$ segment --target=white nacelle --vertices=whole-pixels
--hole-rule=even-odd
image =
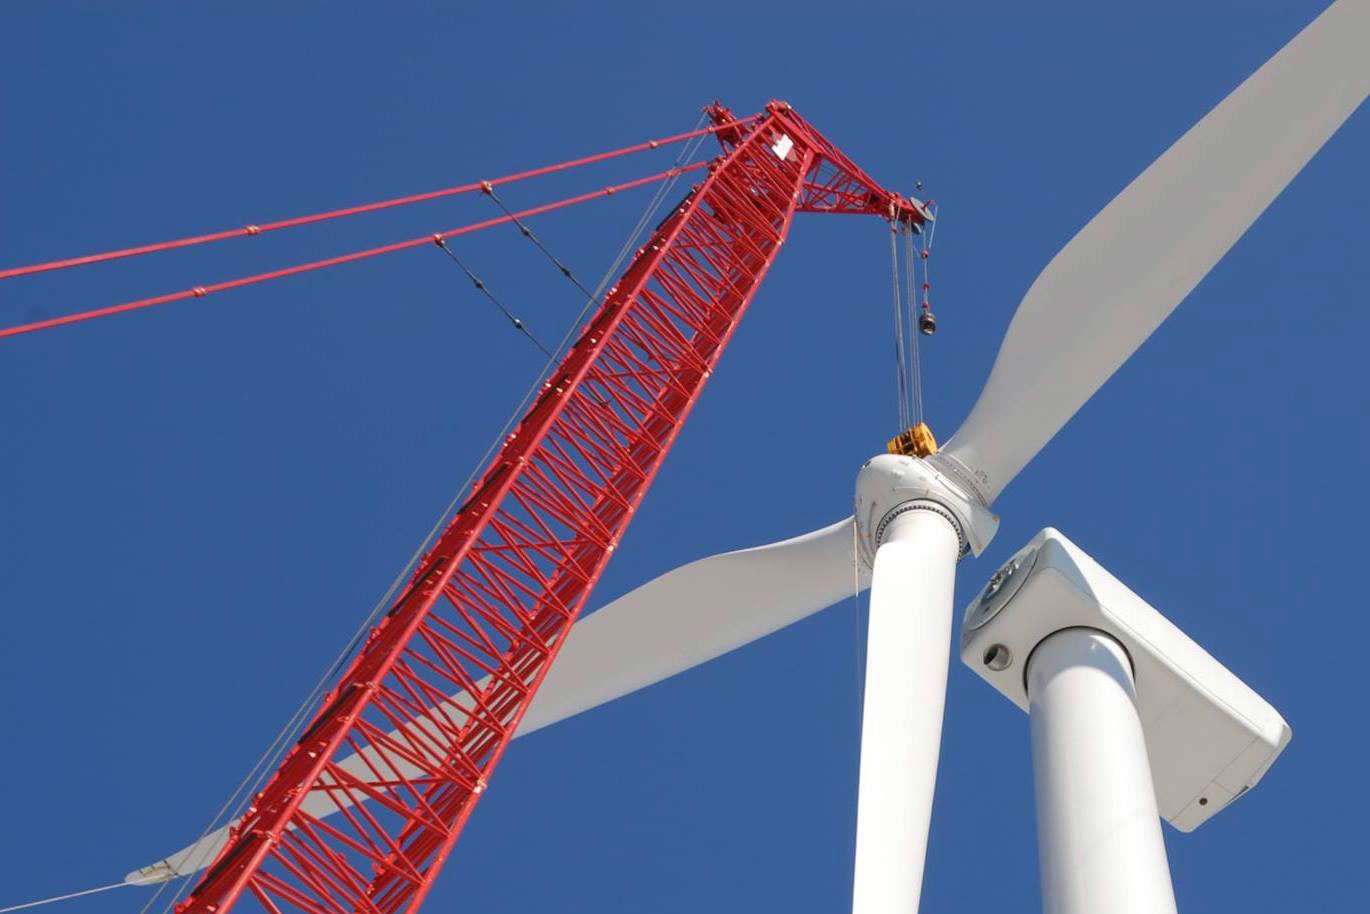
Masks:
[[[1132,661],[1136,686],[1136,704],[1144,731],[1160,815],[1181,831],[1191,831],[1257,783],[1292,737],[1290,728],[1278,712],[1157,611],[1056,530],[1043,529],[996,574],[964,614],[960,653],[963,662],[1022,709],[1030,708],[1024,675],[1030,654],[1046,637],[1065,628],[1082,627],[1103,631],[1121,643]]]

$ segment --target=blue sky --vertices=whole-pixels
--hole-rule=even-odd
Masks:
[[[906,189],[921,179],[943,208],[933,259],[939,333],[924,350],[929,420],[947,437],[978,393],[1014,306],[1042,266],[1105,202],[1322,8],[1323,3],[1096,4],[594,5],[107,5],[53,2],[7,8],[0,40],[0,265],[13,265],[278,218],[481,178],[686,129],[716,96],[743,113],[783,97],[881,181]],[[0,343],[4,439],[0,449],[1,734],[0,905],[114,881],[193,839],[334,655],[466,476],[537,368],[538,357],[434,250],[424,248],[375,262]],[[1365,895],[1362,658],[1370,630],[1362,586],[1365,432],[1370,113],[1359,111],[1166,324],[996,503],[1004,524],[986,555],[959,568],[958,613],[998,564],[1045,524],[1059,527],[1270,700],[1292,724],[1295,740],[1258,789],[1192,835],[1165,832],[1182,911],[1352,910]],[[849,903],[858,732],[857,601],[848,601],[749,648],[513,745],[429,902],[428,910],[840,910]],[[808,531],[843,515],[859,463],[880,448],[894,425],[886,230],[877,219],[802,216],[592,601],[592,607],[685,560]],[[954,663],[923,910],[1033,911],[1039,906],[1026,717]],[[475,199],[0,285],[0,324],[177,289],[493,216]],[[574,294],[513,231],[473,239],[462,252],[537,332],[555,338],[575,313]],[[647,199],[641,194],[539,220],[534,227],[582,276],[599,276]],[[656,169],[645,161],[508,192],[519,205]],[[134,888],[67,904],[71,913],[138,909],[146,894]]]

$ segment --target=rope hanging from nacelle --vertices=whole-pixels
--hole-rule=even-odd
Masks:
[[[929,335],[920,326],[920,333],[913,332],[913,328],[920,325],[915,316],[916,303],[915,288],[917,281],[917,260],[915,254],[914,233],[905,229],[902,233],[904,242],[905,304],[909,329],[910,347],[910,372],[913,379],[912,424],[924,422],[924,413],[920,343],[919,335]]]

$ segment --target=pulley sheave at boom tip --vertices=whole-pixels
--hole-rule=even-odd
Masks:
[[[802,125],[817,147],[818,154],[835,172],[846,175],[847,180],[830,183],[825,191],[800,204],[799,211],[845,212],[867,215],[879,215],[917,230],[935,218],[922,200],[883,188],[838,149],[803,121],[787,102],[773,99],[766,107],[763,113],[752,119],[738,119],[728,107],[717,101],[704,108],[725,148],[737,144],[744,135],[745,125],[759,119],[774,118],[771,128],[772,149],[781,159],[789,156],[795,148],[795,140],[785,128],[787,124],[795,127]]]

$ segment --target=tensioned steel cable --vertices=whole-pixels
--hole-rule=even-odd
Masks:
[[[0,914],[3,914],[46,905],[75,898],[101,893],[129,885],[126,881],[112,884],[19,904],[0,908]]]
[[[596,291],[592,292],[583,285],[568,266],[550,250],[515,212],[511,211],[499,197],[492,186],[486,186],[485,192],[519,230],[521,234],[535,245],[569,282],[586,296],[589,303],[597,300],[607,282],[616,272],[627,254],[635,245],[650,216],[655,213],[675,182],[674,178],[658,187],[658,190],[639,223],[630,234],[629,242],[621,249]],[[705,138],[701,133],[692,143],[693,149],[688,144],[674,164],[678,171],[681,165],[695,154]],[[708,116],[701,114],[699,124]]]
[[[924,422],[924,415],[921,357],[917,316],[917,299],[915,293],[918,259],[915,255],[914,233],[909,227],[904,227],[904,259],[906,286],[906,306],[910,345],[910,368],[912,395],[913,424]]]
[[[927,227],[926,234],[920,236],[917,262],[922,268],[922,280],[921,287],[923,298],[921,307],[925,310],[930,309],[930,257],[932,241],[937,226],[941,220],[941,213],[935,201],[929,200],[927,206],[933,217]],[[918,407],[921,416],[923,412],[922,392],[920,383]],[[910,300],[910,308],[915,307]]]
[[[521,319],[514,315],[494,294],[485,282],[472,272],[441,237],[435,239],[438,247],[462,270],[477,290],[490,300],[508,320],[513,328],[525,336],[549,359],[553,358],[553,354],[532,332]]]
[[[904,338],[904,324],[899,267],[899,258],[897,236],[897,222],[892,220],[890,226],[891,273],[893,290],[894,344],[896,364],[896,382],[898,401],[898,431],[901,432],[912,425],[909,419],[910,412],[906,368],[906,352]]]
[[[512,221],[522,235],[534,244],[557,268],[561,274],[586,296],[594,297],[592,293],[577,279],[569,267],[547,248],[546,246],[518,216],[507,207],[492,187],[486,187],[485,193]]]
[[[551,251],[523,220],[503,202],[488,183],[483,190],[519,230],[521,235],[528,240],[557,268],[558,272],[591,301],[598,299],[598,292],[592,292],[577,278],[569,266]],[[442,237],[435,236],[436,243],[472,282],[474,286],[494,304],[509,321],[513,327],[525,336],[550,359],[552,354],[527,325],[496,297],[485,282],[476,275],[451,249]],[[687,158],[694,153],[687,147],[681,157]],[[598,395],[593,394],[602,405],[608,405]],[[703,136],[694,142],[696,150]],[[640,233],[638,228],[633,234]]]
[[[511,217],[503,216],[449,230],[366,249],[231,280],[197,286],[190,289],[0,329],[0,339],[193,298],[201,298],[219,292],[279,279],[421,246],[432,242],[436,237],[449,238],[507,223]],[[524,210],[517,216],[526,217],[613,195],[621,191],[656,182],[670,181],[681,173],[704,167],[704,162],[680,166],[631,181]]]
[[[694,130],[564,162],[532,169],[487,181],[472,182],[467,184],[260,224],[251,224],[238,228],[72,258],[0,270],[0,280],[109,261],[236,238],[257,236],[268,232],[357,215],[476,191],[488,186],[502,185],[547,175],[681,142],[685,142],[753,122],[762,115],[756,115],[706,127],[702,117]]]

